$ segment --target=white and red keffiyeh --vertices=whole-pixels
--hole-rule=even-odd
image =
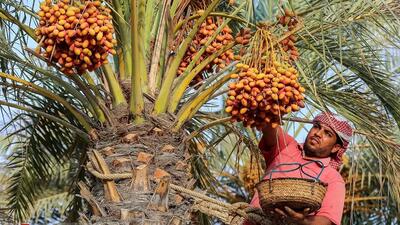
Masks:
[[[343,144],[342,147],[335,155],[331,157],[330,166],[338,170],[339,168],[342,164],[342,156],[346,150],[352,137],[353,129],[349,121],[342,117],[338,115],[332,113],[326,112],[324,112],[319,114],[314,118],[313,123],[318,122],[322,123],[328,126],[336,132]]]

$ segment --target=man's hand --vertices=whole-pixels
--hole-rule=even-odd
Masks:
[[[284,211],[280,209],[276,208],[275,207],[275,212],[282,216],[282,218],[288,219],[296,223],[301,224],[305,224],[304,222],[309,213],[310,209],[308,208],[304,209],[303,212],[297,212],[286,206],[284,207]]]
[[[327,217],[323,216],[309,216],[310,210],[311,209],[307,208],[303,211],[301,212],[297,212],[290,208],[286,206],[285,205],[284,210],[283,210],[276,208],[275,209],[275,213],[279,215],[282,219],[289,221],[296,224],[303,225],[332,225],[332,223]]]

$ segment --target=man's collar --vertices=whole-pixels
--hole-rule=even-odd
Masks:
[[[328,166],[331,160],[331,157],[321,158],[310,157],[306,156],[303,148],[303,144],[298,144],[298,147],[302,154],[302,158],[306,160],[313,161],[321,161],[325,168],[326,167]],[[317,164],[320,166],[321,166],[318,162]]]

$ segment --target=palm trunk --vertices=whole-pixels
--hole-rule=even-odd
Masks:
[[[189,156],[184,141],[184,135],[182,131],[173,133],[166,128],[168,124],[172,123],[172,119],[164,118],[152,118],[153,122],[135,126],[117,127],[99,132],[99,140],[93,143],[93,147],[88,154],[90,163],[88,165],[89,171],[94,170],[103,174],[132,174],[133,178],[110,180],[102,180],[88,172],[86,185],[90,186],[90,193],[84,193],[85,185],[81,184],[81,195],[89,202],[85,215],[91,224],[104,224],[112,222],[122,224],[136,224],[140,225],[161,224],[183,224],[191,220],[190,209],[192,203],[184,196],[168,188],[168,182],[183,186],[191,183],[190,167],[188,165]]]

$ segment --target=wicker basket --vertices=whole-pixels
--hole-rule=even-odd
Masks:
[[[271,178],[273,172],[290,172],[286,171],[271,170],[269,179],[261,181],[256,187],[260,197],[260,204],[264,212],[268,213],[276,208],[281,208],[287,206],[296,211],[301,211],[309,207],[311,213],[319,209],[326,192],[326,185],[320,182],[319,178],[323,170],[323,165],[321,168],[321,173],[316,177],[311,176],[304,172],[303,166],[310,164],[308,163],[301,165],[299,163],[297,169],[301,169],[302,172],[308,176],[312,177],[314,179],[294,178]],[[277,166],[286,165],[293,165],[293,163],[289,164],[281,164]]]
[[[276,179],[262,181],[257,185],[257,189],[260,197],[260,203],[262,208],[265,212],[269,212],[275,208],[282,208],[285,206],[287,206],[294,210],[298,211],[302,211],[306,208],[310,208],[310,212],[315,211],[320,208],[323,199],[325,195],[326,189],[324,185],[319,182],[310,179],[292,178],[274,178]]]

